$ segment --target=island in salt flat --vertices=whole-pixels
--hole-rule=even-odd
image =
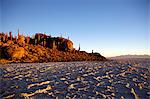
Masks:
[[[107,59],[98,53],[88,53],[84,51],[80,51],[80,46],[78,50],[77,50],[73,47],[73,43],[71,40],[61,37],[52,37],[52,36],[40,33],[37,33],[32,37],[20,35],[20,33],[18,30],[18,36],[13,37],[12,32],[9,32],[9,34],[5,33],[0,33],[0,63],[13,62],[35,62],[44,62],[69,61],[103,61]]]

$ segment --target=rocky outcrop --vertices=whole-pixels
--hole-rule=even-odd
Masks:
[[[19,35],[19,36],[16,42],[16,38],[10,38],[14,40],[7,39],[9,40],[6,41],[5,39],[5,43],[1,38],[0,45],[0,60],[3,59],[8,60],[11,62],[47,62],[66,61],[101,61],[106,60],[106,58],[97,53],[96,54],[92,53],[88,53],[84,51],[75,50],[73,47],[73,42],[70,40],[64,38],[58,37],[50,37],[50,35],[47,39],[46,35],[42,36],[40,35],[34,36],[38,38],[38,41],[36,38],[34,39],[27,37],[26,37]],[[44,38],[44,43],[43,41]]]
[[[23,36],[19,36],[17,42],[18,45],[23,46],[24,46],[25,42],[25,37]]]
[[[66,40],[65,42],[67,46],[67,48],[66,46],[67,50],[73,50],[73,42],[69,40]]]
[[[14,47],[9,47],[7,48],[7,52],[9,56],[12,60],[17,60],[22,59],[25,55],[26,52],[24,48],[23,47],[19,47],[13,46]]]

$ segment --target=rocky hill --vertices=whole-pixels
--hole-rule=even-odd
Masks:
[[[73,43],[71,40],[60,37],[52,37],[44,34],[38,33],[32,38],[30,37],[26,37],[22,35],[21,36],[19,32],[18,35],[18,37],[14,37],[12,36],[12,32],[9,32],[9,36],[8,34],[0,33],[0,63],[11,62],[47,62],[66,61],[101,61],[106,60],[106,58],[96,53],[88,53],[84,51],[77,50],[73,48]]]

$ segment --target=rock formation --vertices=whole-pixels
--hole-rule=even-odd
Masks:
[[[0,63],[2,59],[3,60],[6,60],[12,62],[42,62],[61,61],[100,61],[105,60],[107,59],[99,54],[93,53],[88,53],[84,51],[75,50],[73,47],[73,43],[71,40],[60,37],[52,37],[44,34],[38,33],[36,34],[34,38],[26,37],[18,33],[18,37],[15,37],[15,39],[12,35],[12,32],[10,32],[9,35],[2,33],[0,33]]]
[[[25,37],[23,36],[19,36],[17,42],[18,45],[23,46],[24,46],[25,42]]]

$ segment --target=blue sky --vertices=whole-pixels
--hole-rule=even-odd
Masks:
[[[16,35],[18,27],[23,35],[31,35],[37,32],[44,32],[53,36],[59,36],[62,34],[65,38],[69,37],[74,43],[74,47],[77,49],[80,42],[81,50],[84,50],[90,52],[93,50],[100,53],[105,56],[112,56],[130,54],[149,54],[150,44],[150,29],[149,25],[150,19],[149,20],[150,14],[150,0],[0,0],[0,19],[1,17],[0,31],[7,32],[12,31],[14,35]]]

